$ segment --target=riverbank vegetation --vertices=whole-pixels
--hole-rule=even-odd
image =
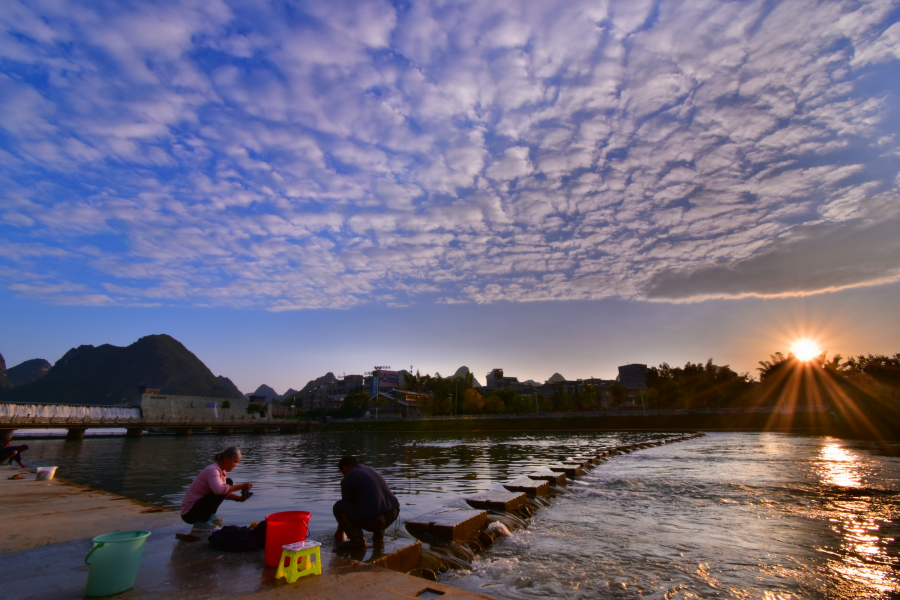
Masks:
[[[463,378],[416,374],[405,380],[405,389],[428,395],[417,407],[426,416],[468,415],[473,416],[511,415],[518,416],[540,413],[590,412],[628,409],[636,411],[634,417],[614,417],[623,422],[614,426],[639,428],[694,427],[723,428],[785,428],[800,427],[838,429],[860,437],[895,439],[900,433],[900,355],[861,355],[845,359],[839,355],[829,358],[826,353],[807,361],[802,361],[790,354],[777,353],[759,363],[758,378],[715,364],[713,360],[676,367],[664,363],[648,369],[646,390],[627,390],[618,383],[603,390],[591,384],[575,385],[558,382],[552,394],[523,394],[514,390],[490,390],[474,387],[471,373]],[[721,415],[721,418],[670,415],[640,416],[643,411],[757,409],[793,414],[816,413],[819,417],[801,416],[787,420],[781,417]],[[532,420],[515,425],[484,422],[477,425],[478,430],[541,429],[570,429],[560,418]],[[342,409],[330,415],[346,418],[360,417],[372,405],[367,393],[358,393],[347,398]],[[442,421],[416,423],[413,430],[468,430],[473,424],[464,422],[452,426]],[[573,419],[573,428],[586,427],[590,419],[579,417]],[[603,417],[603,423],[592,423],[591,427],[610,426],[612,417]],[[397,425],[378,424],[388,430]]]

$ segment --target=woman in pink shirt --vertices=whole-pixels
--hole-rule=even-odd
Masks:
[[[186,523],[194,525],[194,530],[212,530],[224,521],[214,515],[225,498],[243,503],[252,495],[249,491],[252,487],[252,483],[234,484],[226,475],[241,461],[241,451],[235,447],[229,447],[214,457],[216,462],[203,469],[187,490],[181,506],[181,517]],[[240,495],[232,492],[241,491]]]

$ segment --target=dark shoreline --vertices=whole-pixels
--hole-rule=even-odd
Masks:
[[[827,435],[840,438],[876,441],[900,441],[900,437],[895,430],[887,434],[849,425],[832,413],[758,414],[711,414],[696,413],[682,415],[586,416],[509,419],[409,420],[333,422],[326,425],[321,432],[343,432],[348,431],[398,433],[432,433],[549,432],[629,431],[642,432],[685,432],[706,431],[759,432],[766,431],[807,435]]]

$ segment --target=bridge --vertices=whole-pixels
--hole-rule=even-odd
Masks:
[[[11,440],[15,430],[34,429],[67,429],[66,440],[80,440],[84,438],[86,430],[93,428],[125,428],[127,437],[137,438],[142,437],[144,430],[171,432],[181,436],[189,436],[196,432],[213,431],[221,435],[230,435],[236,432],[249,432],[265,434],[274,429],[284,433],[294,433],[311,430],[313,423],[286,418],[257,418],[243,415],[233,416],[210,420],[164,418],[150,419],[139,417],[86,417],[0,416],[0,441]]]

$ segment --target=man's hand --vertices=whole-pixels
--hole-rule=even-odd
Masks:
[[[339,526],[334,535],[334,539],[336,543],[340,543],[346,541],[347,541],[347,539],[344,533],[340,527]]]
[[[250,491],[252,487],[252,483],[246,483],[241,485],[241,489],[246,491]]]

